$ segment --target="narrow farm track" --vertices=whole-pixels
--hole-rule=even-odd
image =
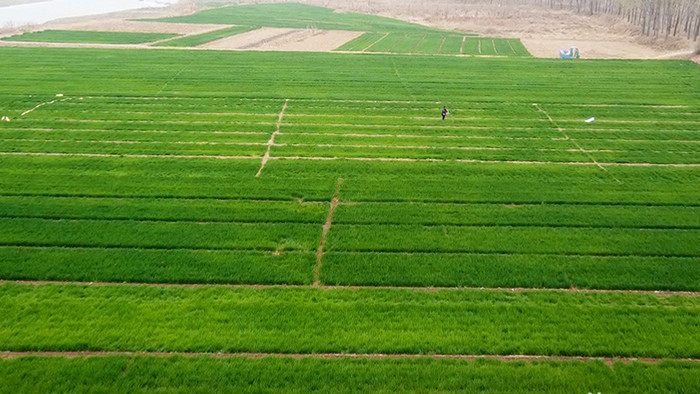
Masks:
[[[118,201],[129,200],[162,200],[187,201],[216,200],[230,202],[257,202],[262,203],[289,202],[289,199],[279,198],[260,199],[256,198],[213,196],[198,196],[144,195],[133,194],[129,195],[97,195],[75,194],[41,193],[0,193],[0,197],[46,197],[60,199],[99,200],[114,200]],[[350,201],[340,201],[339,205],[354,206],[358,204],[368,203],[376,205],[397,204],[430,204],[455,206],[480,205],[523,207],[530,206],[534,207],[542,205],[541,202],[523,201],[518,201],[506,203],[486,200],[462,202],[447,200],[416,201],[408,200],[385,200],[379,201],[358,199]],[[578,207],[584,206],[597,207],[678,207],[700,207],[700,203],[693,203],[679,204],[669,203],[663,204],[648,202],[608,203],[600,202],[592,202],[550,201],[547,205]],[[318,200],[305,200],[298,203],[303,204],[326,204],[328,201]]]
[[[278,116],[278,119],[276,125],[276,130],[271,134],[270,138],[267,143],[267,149],[262,159],[261,165],[255,177],[260,177],[262,171],[270,158],[270,154],[271,150],[275,143],[275,137],[280,133],[280,129],[283,118],[289,102],[289,99],[286,99],[282,108]]]
[[[335,192],[330,203],[328,214],[325,222],[323,226],[322,232],[316,254],[316,264],[314,268],[314,280],[313,284],[318,287],[321,283],[321,279],[320,274],[322,266],[322,262],[327,235],[330,230],[332,225],[333,215],[339,204],[339,193],[343,180],[341,177],[337,182]]]
[[[354,359],[437,359],[468,360],[487,359],[511,362],[523,361],[527,362],[548,361],[579,361],[583,362],[602,361],[611,368],[614,363],[624,363],[639,362],[647,364],[655,364],[668,361],[700,363],[700,359],[692,358],[674,358],[622,357],[599,357],[565,356],[525,355],[462,355],[440,354],[390,354],[368,353],[363,354],[353,353],[251,353],[243,352],[235,353],[175,352],[144,352],[112,351],[26,351],[22,352],[0,351],[0,359],[10,359],[30,357],[46,357],[81,358],[115,356],[166,357],[177,356],[181,357],[244,358],[260,358],[269,357],[302,359],[306,358],[329,359],[349,358]]]
[[[234,289],[238,288],[263,289],[312,289],[335,290],[402,290],[426,292],[452,291],[465,292],[477,291],[515,293],[538,292],[567,293],[596,294],[627,294],[650,295],[662,297],[700,297],[700,292],[691,291],[641,290],[591,289],[577,288],[538,288],[514,287],[510,288],[496,287],[465,287],[397,286],[325,285],[319,282],[309,285],[275,284],[237,284],[173,283],[146,283],[124,282],[90,282],[68,281],[32,280],[0,280],[0,286],[6,284],[13,284],[29,286],[62,285],[91,286],[97,287],[120,286],[166,288],[229,288]]]
[[[382,157],[336,157],[330,156],[326,157],[318,156],[271,156],[266,160],[321,161],[342,161],[383,162],[445,162],[484,164],[504,164],[537,165],[584,166],[611,167],[664,167],[693,168],[700,167],[700,163],[661,163],[605,162],[581,162],[557,161],[509,160],[450,159],[426,158]],[[209,159],[232,160],[256,160],[262,157],[255,155],[245,156],[207,155],[185,155],[175,154],[171,155],[163,154],[159,155],[145,154],[124,154],[90,153],[7,152],[0,152],[0,156],[43,156],[66,157],[141,158],[176,159]]]
[[[102,144],[113,145],[150,145],[154,144],[169,145],[209,145],[244,146],[291,147],[337,148],[384,149],[390,149],[438,150],[437,149],[464,151],[505,151],[560,152],[605,153],[622,153],[639,152],[681,154],[695,154],[695,151],[653,150],[595,149],[536,148],[510,147],[476,146],[418,145],[353,144],[333,143],[277,143],[247,142],[201,141],[158,141],[150,140],[146,141],[138,140],[62,139],[47,139],[17,138],[15,139],[0,139],[5,142],[18,141],[24,142],[57,143],[66,143],[96,145]]]

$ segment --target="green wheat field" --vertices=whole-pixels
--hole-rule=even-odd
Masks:
[[[473,36],[424,31],[403,22],[372,19],[374,28],[336,53],[317,53],[0,47],[0,126],[0,392],[370,391],[693,392],[700,383],[700,67],[688,61],[568,61],[531,58],[518,40],[488,41],[491,49],[513,48],[505,57],[464,57],[460,44],[475,46]],[[325,9],[277,6],[281,17],[295,12],[324,28],[371,23],[351,14],[325,14]],[[244,18],[250,26],[265,23],[250,18],[250,5],[191,15],[189,23],[218,23],[217,18]],[[401,47],[408,37],[422,37],[445,50]],[[277,13],[268,11],[268,25],[275,26]],[[444,121],[439,114],[444,105],[451,112]]]

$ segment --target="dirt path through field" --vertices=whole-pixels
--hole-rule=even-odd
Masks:
[[[170,357],[174,356],[185,357],[238,358],[259,358],[270,357],[302,359],[306,358],[329,359],[433,359],[437,360],[444,359],[472,361],[478,359],[489,359],[509,362],[514,361],[524,361],[528,362],[543,361],[569,361],[588,362],[601,361],[611,367],[616,363],[624,363],[639,362],[647,364],[655,364],[665,361],[700,363],[700,359],[692,358],[675,358],[619,357],[571,356],[526,355],[458,354],[394,354],[372,353],[270,353],[248,352],[225,353],[221,352],[210,353],[200,352],[140,352],[118,351],[23,351],[19,352],[7,351],[1,351],[0,359],[12,359],[30,357],[50,357],[79,358],[116,356],[145,357]]]
[[[650,295],[662,297],[680,296],[685,297],[700,297],[700,292],[694,291],[642,290],[594,289],[568,288],[537,288],[515,287],[474,287],[394,286],[326,285],[320,284],[304,285],[274,284],[217,284],[195,283],[186,284],[178,283],[149,283],[127,282],[101,282],[20,280],[0,280],[0,286],[6,284],[14,284],[30,286],[61,285],[93,286],[97,287],[114,286],[148,287],[167,288],[208,288],[212,287],[233,288],[268,289],[304,289],[343,290],[364,290],[368,289],[381,290],[402,290],[431,292],[442,291],[480,291],[517,293],[536,292],[599,294],[627,294]],[[335,205],[342,205],[341,202]]]
[[[321,286],[320,271],[322,267],[322,260],[324,253],[324,248],[328,232],[330,231],[333,215],[339,204],[339,193],[343,180],[341,177],[337,181],[335,192],[331,200],[329,211],[325,222],[323,226],[322,233],[316,255],[317,262],[314,268],[314,279],[313,286]]]
[[[283,118],[289,102],[289,99],[286,99],[280,112],[278,118],[276,125],[276,130],[271,134],[270,138],[267,143],[267,147],[266,151],[263,156],[260,168],[259,169],[255,176],[256,178],[260,176],[263,170],[270,158],[270,153],[272,148],[275,144],[275,137],[280,134],[280,130]]]
[[[548,161],[508,160],[457,159],[413,158],[391,157],[340,157],[330,156],[326,157],[310,156],[270,156],[267,160],[296,160],[327,161],[338,160],[378,162],[445,162],[489,164],[551,165],[578,166],[619,167],[664,167],[691,168],[700,167],[700,163],[646,163],[624,162],[582,162]],[[261,159],[259,155],[241,156],[211,155],[205,155],[127,154],[85,153],[39,152],[0,152],[0,156],[44,156],[69,157],[137,158],[189,159],[254,160]]]

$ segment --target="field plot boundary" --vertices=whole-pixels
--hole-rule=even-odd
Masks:
[[[343,179],[339,177],[336,187],[335,192],[331,200],[327,217],[323,227],[322,232],[316,254],[316,264],[314,268],[314,280],[313,285],[318,287],[321,283],[320,272],[322,265],[322,261],[324,253],[324,248],[327,236],[331,228],[333,216],[334,213],[339,204],[339,194]]]
[[[11,359],[27,357],[61,357],[65,358],[119,356],[130,356],[169,357],[173,356],[188,357],[237,358],[259,358],[270,357],[302,359],[306,358],[329,359],[347,358],[356,359],[445,359],[470,361],[480,359],[485,359],[516,362],[521,361],[531,362],[542,361],[579,361],[583,362],[602,361],[611,368],[617,362],[628,364],[634,362],[639,362],[647,364],[656,364],[666,361],[700,363],[700,359],[694,358],[660,358],[638,357],[607,357],[585,356],[556,356],[534,355],[504,355],[482,354],[460,355],[443,354],[359,353],[275,353],[253,352],[225,353],[219,352],[215,353],[195,352],[141,352],[119,351],[23,351],[16,352],[12,351],[0,351],[0,359]]]
[[[540,292],[555,293],[609,294],[625,294],[648,295],[663,297],[700,297],[700,291],[639,290],[625,289],[608,289],[525,287],[447,287],[425,286],[345,285],[325,285],[319,282],[308,285],[292,284],[235,284],[213,283],[169,283],[101,282],[34,280],[9,280],[1,279],[0,285],[9,284],[32,286],[57,285],[69,285],[99,287],[113,287],[118,286],[168,288],[215,288],[246,289],[312,289],[335,290],[385,290],[435,292],[448,291],[465,292],[478,291],[512,293]],[[304,253],[301,251],[292,251],[284,253]]]
[[[495,160],[461,159],[415,158],[389,157],[349,157],[319,156],[270,156],[268,160],[325,161],[339,161],[343,160],[352,161],[375,162],[446,162],[481,164],[509,164],[532,165],[552,165],[614,167],[681,167],[693,168],[700,167],[700,163],[661,163],[603,162],[599,163],[585,162],[514,160]],[[209,155],[181,155],[175,154],[171,155],[133,154],[82,153],[12,152],[0,152],[0,156],[45,156],[68,157],[93,157],[116,158],[157,158],[180,159],[209,159],[232,160],[256,160],[262,157],[258,155],[244,156]]]
[[[276,136],[280,134],[280,130],[283,118],[289,102],[289,99],[285,99],[283,106],[278,116],[278,118],[275,131],[271,134],[270,138],[266,144],[267,145],[267,149],[262,158],[261,166],[255,176],[256,177],[260,177],[262,171],[270,158],[270,152],[272,147],[275,143],[274,141]]]

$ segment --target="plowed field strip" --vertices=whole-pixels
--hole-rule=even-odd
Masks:
[[[70,281],[30,280],[0,280],[0,286],[7,283],[30,286],[57,285],[72,285],[101,287],[110,286],[119,286],[169,288],[207,288],[211,287],[222,288],[282,289],[305,289],[318,288],[326,290],[405,290],[430,292],[445,291],[481,291],[517,293],[532,292],[579,293],[602,294],[613,294],[617,293],[647,295],[664,296],[700,297],[700,292],[688,291],[644,290],[583,289],[575,288],[535,288],[515,287],[511,288],[497,287],[440,287],[428,286],[424,287],[414,286],[373,286],[351,285],[328,285],[318,284],[304,285],[282,284],[224,284],[216,283],[212,284],[202,283],[146,283],[124,282],[92,282]]]
[[[683,164],[675,163],[642,163],[620,162],[573,162],[510,160],[488,160],[466,159],[438,159],[387,157],[331,157],[297,156],[274,156],[268,160],[293,160],[326,161],[344,160],[353,161],[386,162],[449,162],[483,164],[505,164],[538,165],[596,166],[601,167],[611,166],[634,167],[700,167],[700,163]],[[262,157],[257,155],[247,156],[205,155],[179,155],[121,154],[72,153],[21,152],[0,152],[0,156],[53,156],[76,157],[153,158],[184,159],[210,159],[233,160],[244,160],[259,159]]]
[[[528,362],[543,361],[578,361],[583,362],[604,361],[609,367],[618,362],[626,363],[639,362],[650,364],[655,364],[665,361],[688,362],[699,363],[700,359],[690,358],[680,358],[662,359],[658,358],[612,357],[555,356],[529,355],[474,355],[426,354],[391,354],[369,353],[360,354],[354,353],[250,353],[243,352],[237,353],[170,352],[130,352],[108,351],[58,351],[54,352],[46,351],[24,352],[2,351],[0,355],[1,359],[9,359],[29,357],[63,357],[67,358],[119,356],[170,357],[174,356],[185,357],[202,357],[225,358],[241,357],[250,358],[277,357],[281,358],[285,357],[298,359],[309,358],[334,359],[341,358],[366,359],[440,359],[463,360],[489,359],[503,361],[524,361]]]

